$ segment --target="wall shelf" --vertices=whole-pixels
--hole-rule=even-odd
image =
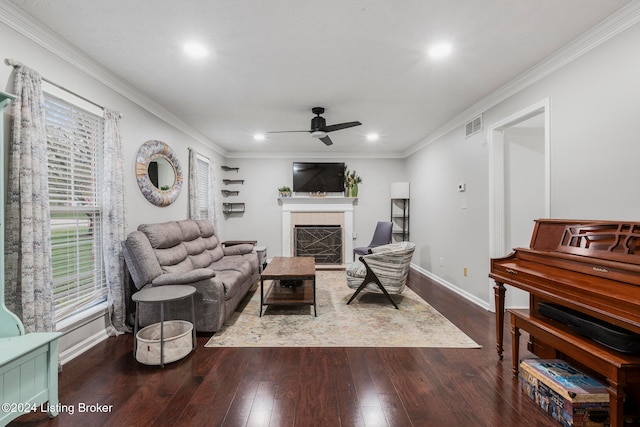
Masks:
[[[240,214],[244,213],[245,209],[245,203],[223,203],[223,212],[225,215],[236,214]]]
[[[245,210],[245,203],[241,202],[226,202],[222,204],[222,208],[223,214],[227,217],[233,215],[242,215]],[[245,180],[241,179],[233,179],[225,178],[222,180],[225,185],[234,185],[238,184],[243,185]],[[222,189],[221,192],[224,197],[238,196],[240,192],[239,190],[234,190]],[[221,166],[222,170],[226,172],[231,172],[235,171],[237,174],[239,171],[239,167]]]
[[[223,179],[223,183],[226,184],[243,184],[244,182],[244,180],[240,179]]]

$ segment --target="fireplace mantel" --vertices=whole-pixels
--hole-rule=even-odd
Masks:
[[[354,205],[358,198],[336,197],[328,196],[326,197],[289,197],[279,198],[282,212],[282,251],[284,257],[293,256],[292,239],[293,226],[297,225],[292,222],[292,213],[302,212],[317,213],[340,213],[342,216],[342,224],[344,232],[343,241],[344,248],[343,259],[345,263],[353,262]],[[332,224],[314,224],[317,225],[334,225]]]

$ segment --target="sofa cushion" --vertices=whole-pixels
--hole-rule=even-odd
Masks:
[[[144,233],[147,237],[153,248],[156,249],[170,248],[179,244],[183,240],[181,227],[174,221],[157,224],[141,224],[138,228],[138,230]]]
[[[253,245],[249,244],[240,244],[236,245],[228,246],[223,247],[223,251],[225,256],[234,255],[240,255],[250,253],[252,252],[254,248]]]
[[[182,232],[182,241],[190,241],[195,239],[201,236],[200,229],[195,221],[191,220],[184,220],[180,221],[177,221],[177,223]]]
[[[207,237],[214,236],[215,232],[212,222],[209,220],[196,220],[195,222],[200,230],[200,236],[204,238]]]
[[[210,253],[206,250],[201,253],[193,255],[189,255],[189,258],[194,268],[204,268],[209,266],[213,261]]]
[[[211,256],[214,263],[224,257],[224,253],[223,249],[218,240],[216,236],[212,236],[205,239],[206,245],[208,249],[207,250]]]
[[[234,270],[240,272],[243,276],[248,278],[251,274],[252,271],[258,268],[256,258],[242,255],[229,255],[214,263],[210,264],[209,268],[218,271]]]
[[[187,251],[188,255],[196,255],[201,253],[205,251],[206,249],[205,241],[201,237],[197,236],[198,237],[190,239],[186,239],[182,242]]]
[[[165,274],[169,273],[170,274],[181,274],[186,273],[194,269],[191,263],[190,259],[187,258],[182,261],[176,264],[162,266],[162,269]]]
[[[205,280],[215,276],[215,271],[205,268],[198,268],[182,274],[162,274],[154,279],[152,282],[153,286],[173,285],[177,285],[193,283],[201,280]]]
[[[157,260],[161,267],[170,266],[178,264],[182,262],[187,259],[188,254],[186,249],[184,245],[179,244],[174,247],[154,250]]]
[[[242,289],[246,279],[239,271],[235,270],[225,270],[223,271],[217,271],[214,280],[221,282],[224,288],[224,299],[227,300],[231,299],[235,296],[240,292],[244,292]]]

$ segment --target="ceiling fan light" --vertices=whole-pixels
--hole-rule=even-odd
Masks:
[[[319,130],[311,132],[311,136],[315,138],[323,138],[327,136],[327,132],[321,131],[322,130]]]

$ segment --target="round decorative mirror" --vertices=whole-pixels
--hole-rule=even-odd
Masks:
[[[164,142],[155,140],[151,140],[144,143],[139,149],[136,160],[136,174],[138,185],[145,198],[154,205],[163,207],[171,204],[176,200],[181,190],[183,180],[182,171],[179,163],[174,151]]]

